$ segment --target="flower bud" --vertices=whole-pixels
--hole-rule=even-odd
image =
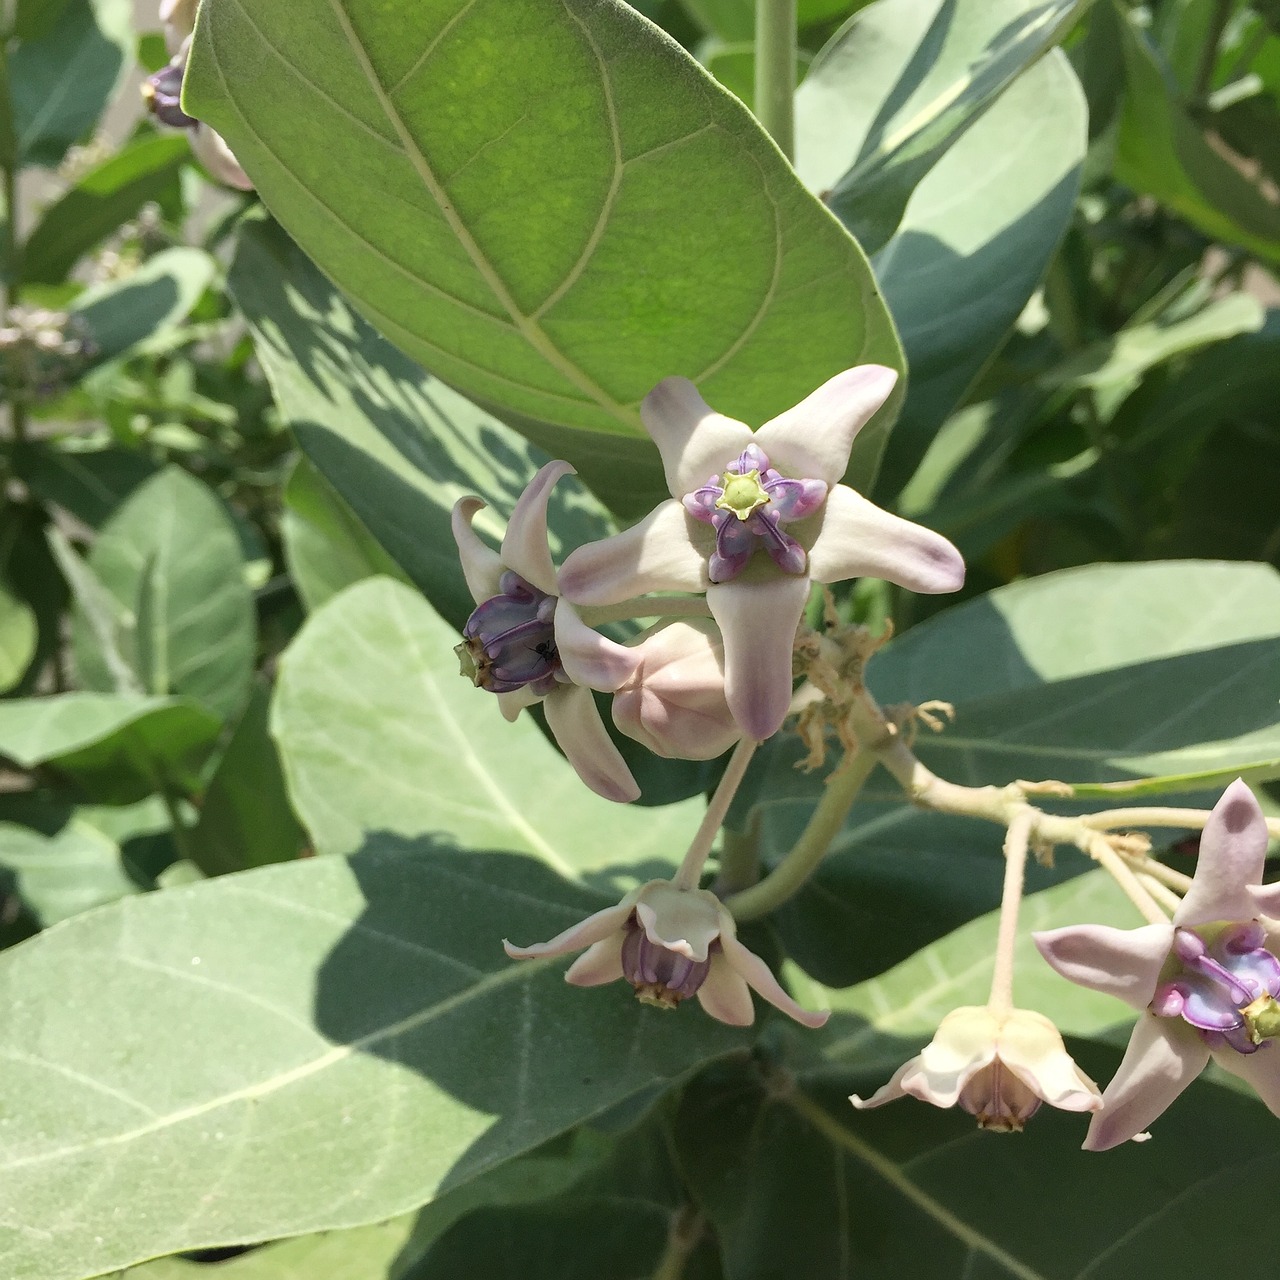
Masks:
[[[613,702],[613,717],[618,729],[660,756],[688,759],[714,759],[742,737],[725,700],[723,647],[717,627],[709,621],[673,621],[654,630],[635,647],[637,661],[631,676],[616,691]]]

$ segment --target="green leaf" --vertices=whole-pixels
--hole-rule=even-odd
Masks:
[[[1017,76],[1050,47],[1082,8],[1078,0],[881,0],[857,13],[833,38],[816,59],[797,100],[797,168],[812,191],[831,189],[829,204],[870,251],[881,248],[897,228],[912,192],[941,156]]]
[[[613,804],[591,793],[525,715],[507,724],[491,696],[458,676],[453,648],[458,636],[413,590],[386,579],[372,579],[348,589],[313,614],[282,660],[271,720],[295,806],[322,853],[347,853],[359,847],[365,831],[381,831],[403,836],[435,835],[465,847],[510,849],[531,853],[569,878],[592,872],[597,880],[617,886],[672,872],[699,822],[702,805],[696,800],[654,811]]]
[[[45,35],[58,20],[67,4],[67,0],[16,0],[13,33],[19,39],[27,41],[39,38]]]
[[[680,0],[685,8],[703,29],[728,42],[752,42],[754,38],[755,8],[753,0]],[[797,21],[800,28],[847,17],[852,11],[865,7],[867,0],[797,0]]]
[[[77,261],[132,217],[148,202],[157,200],[176,184],[180,167],[190,154],[185,137],[167,135],[144,137],[86,173],[44,213],[24,246],[22,258],[22,280],[31,283],[57,284],[65,280]]]
[[[252,595],[244,580],[240,544],[232,521],[209,488],[177,467],[168,467],[138,488],[101,530],[88,559],[88,567],[115,602],[124,625],[120,649],[143,689],[153,694],[176,694],[194,698],[225,719],[243,706],[252,677],[256,639]],[[91,689],[114,689],[118,684],[86,608],[78,608],[74,628],[77,668],[82,684]]]
[[[14,451],[15,470],[25,484],[46,503],[56,504],[87,526],[98,530],[122,502],[158,470],[156,463],[136,450],[115,447],[85,448],[80,440],[31,441]]]
[[[19,45],[9,58],[9,74],[19,155],[22,163],[54,167],[62,161],[68,148],[92,130],[123,75],[131,56],[131,7],[127,0],[71,0],[61,8],[55,24]]]
[[[7,51],[4,56],[0,56],[0,169],[14,169],[16,165],[17,149],[17,141],[14,128],[13,107],[10,88]],[[6,220],[10,215],[9,210],[5,209],[4,213]]]
[[[1280,576],[1269,566],[1189,561],[1095,566],[1051,574],[1008,586],[937,616],[892,643],[868,665],[867,685],[884,705],[943,698],[955,705],[956,722],[939,735],[921,728],[913,749],[941,777],[969,785],[1000,784],[1019,779],[1093,783],[1165,775],[1195,774],[1187,801],[1213,803],[1204,783],[1280,755],[1280,665],[1274,660],[1280,635]],[[1000,901],[1002,833],[992,824],[915,810],[884,774],[870,781],[814,881],[774,916],[791,954],[820,981],[843,987],[882,970]],[[792,846],[821,791],[820,776],[796,773],[799,744],[782,740],[765,748],[756,809],[767,859],[773,862]],[[1057,874],[1031,867],[1028,882],[1033,890],[1084,868],[1084,860],[1065,849]]]
[[[906,1099],[870,1113],[857,1113],[844,1097],[852,1088],[863,1094],[884,1079],[845,1072],[780,1089],[743,1069],[709,1073],[688,1092],[674,1127],[686,1176],[723,1243],[726,1280],[772,1280],[780,1276],[804,1276],[806,1280],[900,1280],[1140,1280],[1211,1273],[1238,1239],[1238,1222],[1264,1218],[1279,1164],[1271,1119],[1255,1100],[1209,1085],[1197,1085],[1160,1119],[1155,1145],[1126,1144],[1102,1158],[1079,1150],[1086,1119],[1043,1107],[1021,1137],[980,1134],[970,1115]],[[1073,1045],[1089,1073],[1114,1069],[1115,1054]],[[1071,1212],[1045,1212],[1047,1194]]]
[[[266,0],[203,10],[186,83],[189,107],[223,133],[250,173],[267,207],[385,334],[432,371],[575,465],[610,505],[632,506],[637,487],[657,487],[656,455],[639,426],[638,403],[657,381],[671,373],[692,376],[717,409],[757,423],[793,404],[834,372],[866,360],[902,367],[892,327],[861,251],[802,186],[748,113],[673,42],[620,0],[455,0],[429,7],[406,0],[300,0],[285,11]],[[859,437],[850,476],[867,486],[894,410]],[[495,60],[496,41],[519,40],[519,59]]]
[[[507,961],[498,944],[502,936],[549,937],[602,903],[558,879],[535,860],[490,853],[480,856],[383,833],[370,837],[360,857],[307,860],[171,889],[91,913],[0,955],[0,980],[8,1013],[0,1030],[0,1113],[8,1123],[1,1162],[7,1218],[23,1228],[0,1227],[0,1259],[7,1275],[76,1280],[176,1250],[366,1224],[406,1211],[651,1086],[661,1085],[743,1044],[744,1035],[699,1016],[658,1016],[613,987],[587,993],[564,984],[561,963]],[[146,1212],[119,1213],[123,1201]]]
[[[190,790],[197,786],[200,765],[219,734],[219,721],[202,707],[181,699],[90,693],[67,693],[53,696],[0,701],[0,752],[25,770],[48,764],[74,778],[93,797],[110,803],[128,803],[150,794],[162,778]]]
[[[304,456],[294,466],[285,485],[281,530],[290,574],[308,610],[314,610],[345,587],[371,576],[403,577],[396,564],[349,507]]]
[[[189,836],[190,855],[208,876],[297,859],[307,841],[290,807],[278,754],[268,732],[270,689],[264,682],[258,682],[215,768],[201,801],[199,820]]]
[[[134,351],[152,337],[157,337],[186,317],[215,278],[217,267],[215,260],[202,250],[186,247],[162,250],[125,278],[92,286],[77,297],[70,313],[79,318],[95,347],[93,363],[100,364]]]
[[[7,691],[17,684],[27,670],[35,656],[38,642],[38,626],[35,612],[27,602],[15,594],[4,582],[0,580],[0,691]]]
[[[1136,26],[1130,14],[1121,25],[1127,88],[1115,159],[1115,176],[1138,191],[1153,196],[1210,237],[1242,246],[1274,262],[1280,259],[1280,210],[1231,162],[1211,146],[1201,130],[1180,105],[1146,36]]]

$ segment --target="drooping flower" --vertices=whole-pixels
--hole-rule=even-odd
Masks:
[[[1276,940],[1260,918],[1280,916],[1280,885],[1260,885],[1268,839],[1266,820],[1248,787],[1238,779],[1224,792],[1203,830],[1196,871],[1190,889],[1169,924],[1155,923],[1128,931],[1099,925],[1071,926],[1032,935],[1043,956],[1064,978],[1122,999],[1140,1012],[1121,1066],[1108,1086],[1084,1144],[1088,1150],[1104,1150],[1142,1134],[1206,1066],[1210,1058],[1251,1085],[1273,1113],[1280,1115],[1280,1004],[1280,965],[1275,956]]]
[[[1039,1013],[1021,1009],[998,1011],[982,1006],[958,1008],[943,1018],[931,1043],[917,1056],[906,1062],[885,1085],[866,1101],[855,1095],[849,1100],[860,1109],[876,1107],[908,1095],[943,1108],[958,1105],[975,1116],[981,1128],[1002,1132],[1018,1132],[1043,1103],[1068,1111],[1096,1111],[1103,1103],[1096,1084],[1081,1072],[1067,1052],[1055,1024]]]
[[[171,57],[170,62],[143,82],[142,95],[148,109],[162,124],[187,130],[192,151],[212,176],[224,184],[246,191],[254,189],[252,183],[221,135],[185,112],[180,105],[181,94],[198,7],[195,0],[162,0],[158,13],[164,29],[166,47]]]
[[[658,625],[634,643],[622,646],[597,635],[594,644],[581,643],[566,652],[565,669],[575,682],[613,695],[613,720],[620,730],[660,756],[697,760],[713,759],[729,749],[742,735],[728,708],[724,693],[723,648],[717,627],[708,619],[691,621],[677,620]],[[556,610],[562,635],[571,635],[584,624],[570,603],[563,599]],[[580,658],[585,653],[592,655],[589,664]]]
[[[603,724],[589,688],[572,680],[565,663],[592,667],[607,642],[575,616],[567,620],[575,624],[567,634],[561,624],[555,568],[548,544],[547,505],[555,483],[574,469],[566,462],[554,461],[541,468],[515,504],[498,554],[482,541],[471,527],[475,514],[486,505],[477,497],[464,497],[453,506],[452,527],[467,584],[477,606],[466,623],[457,651],[464,674],[478,686],[495,694],[505,719],[514,720],[523,708],[542,701],[549,728],[581,779],[601,796],[623,803],[637,799],[640,790]]]
[[[755,1018],[750,988],[790,1017],[814,1029],[826,1023],[828,1013],[806,1011],[785,991],[764,962],[737,939],[735,921],[713,893],[701,889],[681,889],[668,880],[653,880],[631,891],[618,904],[601,910],[544,943],[519,948],[504,940],[505,953],[513,959],[529,959],[585,950],[566,972],[566,982],[585,987],[601,985],[624,977],[635,989],[638,1000],[668,1010],[694,995],[709,1015],[730,1025],[749,1026]]]
[[[957,550],[942,536],[884,511],[841,483],[854,437],[887,398],[898,376],[891,368],[865,364],[838,374],[800,403],[753,432],[748,425],[712,411],[689,380],[673,376],[659,383],[640,406],[645,427],[660,451],[671,498],[629,530],[571,553],[561,571],[563,595],[578,605],[610,604],[653,591],[706,592],[708,604],[724,635],[726,699],[745,735],[764,740],[781,726],[791,698],[791,650],[811,581],[833,582],[857,576],[877,576],[922,593],[949,592],[962,585],[965,566]]]

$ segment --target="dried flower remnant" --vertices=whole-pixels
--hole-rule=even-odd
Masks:
[[[617,904],[596,913],[544,943],[519,948],[504,940],[505,952],[513,959],[531,959],[585,950],[566,972],[566,981],[587,988],[624,978],[634,987],[638,1000],[668,1010],[694,996],[709,1015],[730,1025],[749,1026],[755,1018],[750,989],[797,1021],[814,1029],[823,1025],[829,1014],[805,1010],[785,991],[764,962],[737,939],[734,919],[712,892],[698,889],[682,889],[667,880],[653,880],[631,891]]]
[[[932,1042],[917,1056],[904,1064],[887,1084],[866,1100],[855,1095],[849,1100],[859,1109],[873,1108],[908,1095],[942,1108],[958,1105],[975,1116],[980,1128],[998,1132],[1019,1132],[1045,1101],[1060,1110],[1095,1111],[1103,1104],[1097,1085],[1081,1072],[1067,1052],[1056,1026],[1040,1013],[1022,1009],[997,1010],[986,1006],[956,1008],[942,1020]]]
[[[865,364],[835,376],[799,404],[757,429],[712,411],[691,381],[673,376],[658,384],[641,405],[644,425],[660,451],[671,497],[635,526],[611,538],[582,547],[567,558],[560,577],[564,596],[579,605],[605,605],[654,591],[703,592],[724,637],[726,698],[742,733],[760,741],[776,732],[786,716],[792,693],[791,651],[811,580],[827,583],[870,574],[924,593],[949,592],[963,584],[964,566],[958,551],[942,536],[888,513],[839,482],[846,469],[854,437],[887,398],[898,376],[891,368]]]
[[[1271,1111],[1280,1116],[1280,1049],[1273,1038],[1280,1034],[1280,965],[1275,956],[1276,939],[1265,922],[1280,915],[1280,886],[1260,884],[1268,839],[1266,820],[1248,787],[1238,779],[1224,792],[1203,831],[1197,867],[1191,886],[1171,921],[1128,930],[1096,925],[1071,926],[1032,935],[1044,958],[1065,978],[1123,1000],[1141,1013],[1120,1067],[1107,1088],[1084,1144],[1088,1150],[1104,1150],[1141,1135],[1206,1066],[1210,1058],[1251,1085]]]

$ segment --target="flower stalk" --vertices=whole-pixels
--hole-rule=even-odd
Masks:
[[[737,745],[709,803],[701,823],[685,856],[672,881],[679,888],[688,890],[697,888],[705,863],[759,742],[744,738]]]
[[[1008,828],[1004,845],[1005,866],[999,926],[988,1006],[994,1013],[1006,1013],[1013,1009],[1012,994],[1013,972],[1018,920],[1025,879],[1025,868],[1029,850],[1029,838],[1034,813],[1027,808],[1015,815]]]
[[[794,161],[794,101],[796,84],[797,34],[797,0],[756,0],[754,105],[756,117],[789,161]]]

